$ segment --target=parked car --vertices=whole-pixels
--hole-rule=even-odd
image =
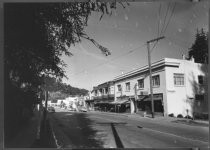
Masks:
[[[54,113],[55,112],[55,108],[51,106],[47,108],[48,112],[53,112]]]
[[[82,112],[87,112],[87,109],[84,107],[83,107],[79,110]]]

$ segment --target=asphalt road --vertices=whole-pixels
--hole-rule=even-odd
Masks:
[[[50,113],[49,116],[53,130],[54,137],[57,145],[57,147],[64,148],[163,148],[167,147],[174,148],[186,148],[191,147],[208,148],[208,136],[209,132],[208,127],[197,126],[193,126],[177,123],[176,124],[176,120],[170,120],[162,118],[153,119],[151,118],[135,117],[131,117],[124,115],[96,112],[69,112],[62,109],[56,109],[56,113]]]

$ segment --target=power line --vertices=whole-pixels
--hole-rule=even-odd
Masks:
[[[165,32],[169,24],[172,17],[173,16],[176,5],[176,1],[173,7],[171,15],[165,28],[163,32],[164,32]],[[164,33],[164,34],[165,34],[166,33]]]
[[[161,7],[161,2],[159,6],[158,17],[158,32],[157,37],[159,37],[159,32],[160,20]]]
[[[166,14],[164,18],[164,22],[162,27],[160,35],[162,35],[163,30],[165,25],[166,19],[168,15],[168,13],[170,6],[171,3],[169,3],[167,9]]]
[[[164,30],[165,20],[164,21],[164,22],[161,32],[159,36],[161,36],[165,34],[167,28],[174,13],[174,12],[176,5],[176,1],[175,3],[172,10],[171,14],[165,27],[165,28]],[[157,41],[156,41],[156,42],[151,50],[151,53],[157,44],[159,42]],[[165,16],[165,19],[168,13],[168,8]],[[169,4],[168,7],[169,9]]]
[[[120,58],[133,52],[139,50],[139,48],[141,48],[145,46],[146,46],[146,44],[142,44],[142,45],[127,52],[122,54],[122,55],[115,57],[105,62],[98,65],[94,66],[90,69],[88,70],[92,70],[102,66],[103,65],[104,65],[114,60],[116,60]],[[83,70],[75,74],[72,75],[77,75],[82,73],[86,71],[84,70]]]
[[[168,15],[168,12],[170,7],[170,3],[169,3],[166,11],[166,13],[164,18],[164,22],[163,22],[162,28],[159,36],[159,27],[158,27],[158,35],[157,36],[158,37],[162,35],[162,31],[163,31],[165,25],[166,19]],[[157,40],[156,42],[154,43],[153,47],[151,48],[151,53],[154,49],[158,42]],[[159,7],[159,13],[160,13],[160,7]],[[160,14],[159,14],[160,15]],[[160,18],[159,19],[160,19]],[[160,20],[159,20],[160,21]],[[158,25],[159,25],[159,24]]]

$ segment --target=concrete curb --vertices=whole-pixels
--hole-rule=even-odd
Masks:
[[[48,122],[49,120],[49,124],[50,130],[54,140],[54,146],[55,144],[57,148],[61,148],[61,147],[58,143],[58,141],[55,135],[55,133],[51,122],[49,118]]]

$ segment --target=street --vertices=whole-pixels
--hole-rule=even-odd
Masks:
[[[64,148],[148,148],[181,147],[194,147],[207,148],[208,144],[208,126],[194,126],[178,123],[177,122],[178,118],[168,119],[161,117],[153,119],[151,118],[136,117],[131,115],[127,116],[122,114],[118,114],[102,112],[70,112],[64,109],[56,108],[56,113],[48,113],[50,120],[54,137],[57,147]]]

